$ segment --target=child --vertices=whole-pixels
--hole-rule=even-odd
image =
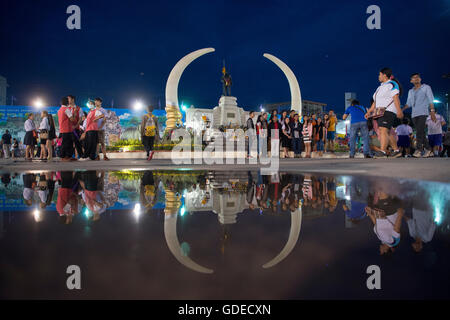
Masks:
[[[304,116],[304,122],[302,134],[305,147],[305,151],[306,153],[305,158],[311,158],[311,147],[312,127],[312,123],[311,119],[308,116]]]
[[[442,128],[446,123],[444,119],[441,115],[437,114],[435,109],[431,109],[430,114],[427,118],[426,123],[428,130],[428,136],[430,148],[432,148],[435,157],[439,156],[439,150],[442,145],[442,137],[443,133]]]
[[[61,132],[56,140],[56,146],[57,144],[56,151],[56,155],[59,157],[61,157],[61,153],[62,139],[62,135]]]
[[[402,120],[402,124],[398,126],[395,130],[396,134],[397,134],[398,138],[397,144],[400,150],[405,156],[406,157],[410,157],[411,136],[413,131],[412,130],[411,126],[409,126],[409,121],[406,117]]]
[[[15,157],[20,157],[19,143],[18,142],[16,138],[13,139],[12,150],[12,159],[17,158]]]

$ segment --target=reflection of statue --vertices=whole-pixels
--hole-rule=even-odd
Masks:
[[[231,76],[227,73],[225,66],[224,65],[222,71],[223,75],[221,81],[223,85],[223,96],[231,96],[231,90],[232,80]]]

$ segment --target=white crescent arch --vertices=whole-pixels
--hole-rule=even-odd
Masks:
[[[291,224],[290,233],[287,241],[284,247],[278,255],[270,261],[263,265],[264,269],[270,268],[276,265],[287,257],[291,252],[294,248],[298,240],[300,234],[302,218],[302,209],[300,206],[297,210],[291,213]]]
[[[189,54],[180,59],[171,71],[167,80],[165,92],[166,100],[166,106],[174,106],[179,108],[178,101],[178,87],[180,79],[186,67],[193,61],[199,57],[208,53],[216,51],[214,48],[203,48],[205,49],[200,49]]]
[[[296,77],[292,70],[282,61],[276,57],[270,54],[266,53],[262,55],[271,61],[279,67],[283,72],[287,79],[289,83],[290,90],[291,96],[291,110],[296,110],[300,117],[302,116],[302,104],[300,88]]]
[[[200,265],[195,262],[190,258],[182,253],[181,247],[178,239],[176,223],[178,214],[177,213],[172,215],[166,215],[164,223],[164,231],[165,239],[170,251],[179,262],[186,267],[197,272],[202,273],[210,274],[214,272],[213,270],[204,267]]]

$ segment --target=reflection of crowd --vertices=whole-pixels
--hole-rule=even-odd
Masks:
[[[367,205],[364,210],[374,225],[373,231],[381,243],[379,249],[381,255],[391,254],[395,252],[401,243],[401,231],[403,220],[406,220],[410,236],[414,239],[412,247],[415,252],[421,252],[424,243],[430,242],[433,237],[436,226],[433,216],[432,211],[428,209],[422,210],[412,207],[412,216],[407,216],[405,212],[406,204],[395,191],[390,190],[389,182],[383,181],[379,181],[370,186],[371,191],[368,196]]]
[[[85,214],[89,219],[95,221],[99,219],[101,214],[106,211],[108,206],[104,196],[104,185],[105,175],[104,171],[87,171],[83,172],[65,171],[60,172],[44,172],[36,174],[30,173],[23,175],[23,184],[24,188],[23,193],[24,203],[29,206],[37,205],[38,209],[34,213],[36,221],[40,221],[41,215],[39,210],[43,210],[54,202],[54,193],[57,192],[56,207],[61,223],[66,224],[72,223],[74,216],[81,212],[82,208],[86,207]]]
[[[278,173],[271,175],[258,175],[256,182],[251,172],[248,173],[247,196],[247,203],[250,209],[268,210],[268,212],[277,213],[284,211],[296,211],[301,205],[306,212],[310,208],[316,210],[325,210],[331,213],[336,209],[338,203],[336,196],[336,183],[334,177],[315,176],[308,174],[303,174]]]
[[[235,192],[245,195],[245,207],[270,215],[277,215],[302,209],[303,217],[318,216],[335,213],[340,203],[347,220],[357,225],[368,219],[373,225],[373,234],[380,242],[379,250],[381,255],[389,255],[395,252],[401,244],[401,232],[403,221],[406,221],[409,233],[413,240],[412,247],[415,252],[421,252],[424,244],[432,240],[436,227],[432,212],[426,203],[410,204],[404,198],[399,190],[399,186],[391,181],[382,179],[364,181],[354,178],[348,184],[346,179],[341,180],[333,176],[312,174],[276,173],[269,175],[262,175],[258,172],[249,172],[240,179],[233,179],[214,177],[208,173],[197,175],[194,182],[185,183],[180,180],[164,179],[153,171],[145,171],[140,180],[140,206],[147,212],[154,207],[161,192],[160,183],[162,179],[166,193],[171,192],[177,197],[172,200],[176,211],[181,203],[178,198],[185,192],[204,190],[208,191],[214,185],[218,186],[218,192]],[[90,171],[80,172],[65,171],[59,172],[28,173],[23,175],[23,202],[28,206],[36,205],[37,210],[43,210],[53,202],[55,193],[57,194],[56,209],[63,224],[71,224],[74,216],[82,211],[92,221],[99,220],[102,213],[116,201],[107,198],[112,196],[105,196],[105,180],[109,181],[106,189],[120,189],[120,182],[113,179],[106,179],[104,171]],[[197,203],[203,204],[208,202],[205,196],[208,192],[199,192],[205,199]],[[8,184],[11,177],[3,176],[1,181]],[[40,214],[35,215],[36,221],[40,221]],[[344,197],[341,190],[346,190]]]

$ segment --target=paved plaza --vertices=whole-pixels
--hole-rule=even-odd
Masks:
[[[336,158],[334,159],[280,159],[279,171],[324,173],[358,175],[379,176],[445,182],[450,182],[450,158],[428,158],[368,159],[358,158],[352,159]],[[57,160],[50,162],[35,161],[31,162],[20,159],[15,161],[0,159],[0,172],[45,171],[84,170],[155,170],[181,170],[185,169],[208,170],[231,170],[235,171],[256,170],[265,166],[254,164],[249,164],[247,159],[245,164],[236,164],[211,165],[199,164],[183,165],[175,165],[169,160],[155,159],[150,162],[143,159],[113,159],[109,161],[87,161],[61,162]]]

